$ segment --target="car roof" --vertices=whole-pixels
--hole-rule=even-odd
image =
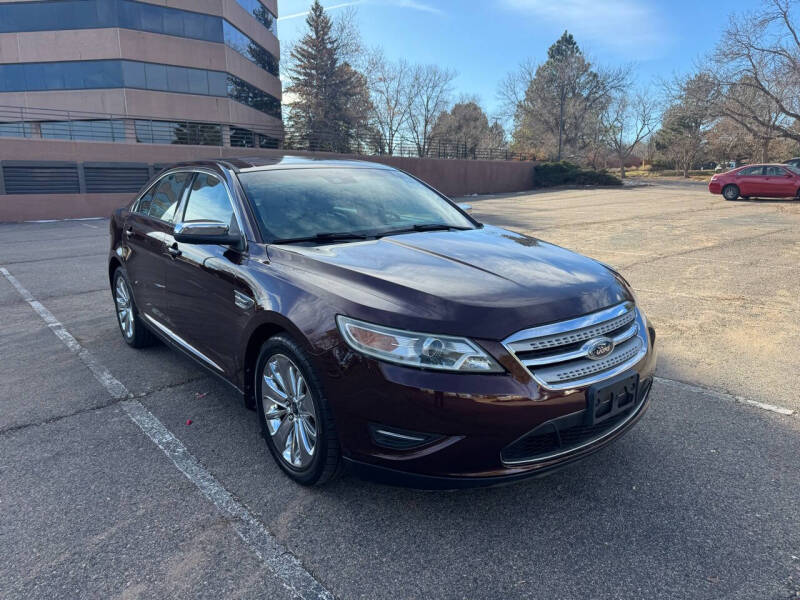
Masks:
[[[277,156],[243,157],[232,157],[221,159],[191,161],[179,163],[170,166],[169,168],[182,167],[206,167],[227,168],[237,173],[244,172],[270,170],[321,168],[367,168],[387,170],[395,170],[390,166],[370,161],[346,159],[333,159],[291,155],[279,155]]]
[[[754,167],[761,167],[770,166],[783,167],[787,166],[786,163],[751,163],[737,168],[740,169]]]

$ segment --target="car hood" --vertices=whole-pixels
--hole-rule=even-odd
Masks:
[[[630,291],[620,276],[599,262],[543,241],[496,227],[485,226],[475,230],[430,232],[389,236],[374,240],[316,246],[286,245],[269,247],[270,260],[277,266],[282,264],[288,277],[304,279],[321,293],[337,297],[344,305],[342,310],[351,316],[387,325],[430,332],[458,334],[500,340],[521,329],[587,314],[632,298]]]

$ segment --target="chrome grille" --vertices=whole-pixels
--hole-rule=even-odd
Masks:
[[[504,345],[543,387],[550,389],[567,389],[591,384],[611,377],[635,365],[647,352],[647,335],[641,315],[632,302],[627,302],[578,318],[525,330],[511,336],[503,341]],[[594,343],[600,340],[613,341],[613,348],[607,356],[591,358],[588,352]]]

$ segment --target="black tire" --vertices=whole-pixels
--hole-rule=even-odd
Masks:
[[[155,338],[151,331],[145,326],[136,306],[131,290],[131,286],[126,273],[122,267],[118,267],[115,271],[112,280],[112,298],[114,298],[117,320],[123,338],[128,345],[135,348],[143,348],[151,345],[155,342]],[[118,296],[119,285],[124,285],[128,298],[128,303],[126,317],[130,314],[129,321],[124,319]]]
[[[286,335],[280,334],[269,339],[262,346],[256,363],[254,386],[258,416],[267,447],[278,466],[294,481],[305,486],[322,485],[338,477],[343,469],[343,464],[338,436],[330,406],[325,397],[321,384],[305,351],[296,342]],[[279,417],[268,421],[264,405],[271,402],[269,397],[265,398],[264,387],[268,385],[264,376],[268,361],[283,359],[279,357],[288,358],[299,371],[305,383],[310,400],[313,404],[314,414],[315,444],[310,462],[299,467],[293,465],[283,454],[289,451],[289,439],[291,432],[286,437],[287,443],[283,451],[277,447],[276,440],[280,441],[279,429],[286,423],[293,424]],[[293,418],[298,419],[295,432],[303,427],[299,416]],[[289,419],[289,410],[277,409]],[[275,434],[271,433],[271,428],[278,424]],[[269,404],[274,410],[275,404]]]
[[[734,201],[739,197],[740,191],[736,185],[730,184],[725,186],[722,190],[722,194],[725,199],[729,201]]]

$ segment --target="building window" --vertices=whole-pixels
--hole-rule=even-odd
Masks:
[[[120,60],[97,60],[95,61],[74,61],[43,63],[19,63],[0,65],[0,92],[24,91],[39,91],[73,89],[122,88],[123,80]]]
[[[33,127],[31,123],[23,122],[7,122],[5,123],[0,123],[0,137],[24,137],[26,138],[33,137]]]
[[[270,11],[258,0],[237,0],[238,4],[249,13],[274,35],[278,37],[277,24],[277,17]]]
[[[41,63],[20,63],[0,65],[0,92],[95,89],[106,88],[135,88],[166,92],[196,94],[220,97],[228,97],[277,118],[281,119],[281,104],[277,98],[237,77],[224,72],[122,60],[95,60],[91,61],[72,61]]]
[[[220,17],[130,0],[53,0],[41,2],[11,3],[0,3],[0,32],[87,29],[103,27],[117,27],[213,42],[224,43],[276,77],[279,73],[277,58],[234,26]],[[252,7],[245,9],[254,14],[263,12],[267,15],[265,19],[274,21],[274,16],[256,0],[239,0]],[[53,89],[70,89],[69,85]]]
[[[119,27],[169,35],[222,43],[222,19],[215,16],[128,0],[117,0],[119,8]]]
[[[234,127],[230,127],[230,145],[234,147],[263,148],[278,148],[280,143],[279,139],[274,137],[255,132],[248,129]]]
[[[137,142],[142,143],[159,144],[194,145],[222,146],[222,132],[221,125],[217,124],[188,122],[159,121],[145,120],[135,120],[135,127]]]
[[[94,141],[117,142],[125,141],[125,128],[124,121],[120,119],[106,120],[60,121],[40,122],[41,138],[48,139],[84,140]]]
[[[116,26],[118,21],[117,1],[79,0],[63,0],[61,1],[13,3],[0,3],[0,33],[6,33],[24,31],[42,31],[110,27]]]
[[[279,75],[279,69],[278,62],[273,55],[235,27],[226,21],[223,21],[223,31],[225,44],[249,60],[276,77]]]
[[[281,104],[279,100],[267,93],[239,78],[229,74],[228,77],[228,96],[233,99],[241,103],[281,120]]]
[[[49,0],[51,1],[16,3],[0,3],[0,33],[28,31],[45,31],[117,27],[222,43],[222,17],[129,0]]]

